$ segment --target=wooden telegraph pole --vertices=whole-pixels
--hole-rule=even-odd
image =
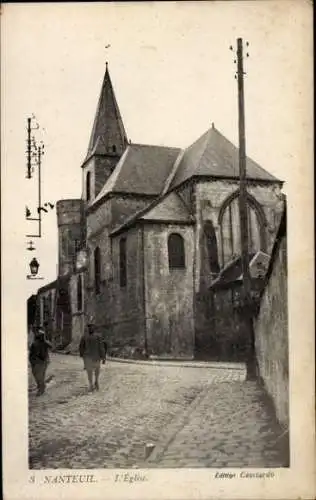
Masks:
[[[247,379],[251,380],[255,379],[257,375],[255,349],[253,322],[251,304],[251,279],[249,269],[249,253],[248,230],[247,190],[246,165],[246,149],[245,126],[244,87],[243,42],[242,38],[237,38],[237,72],[238,94],[238,118],[239,140],[239,185],[239,203],[240,233],[241,239],[241,256],[243,279],[243,288],[242,293],[243,311],[246,329],[246,334],[248,338],[247,359]],[[249,46],[248,41],[245,46]]]

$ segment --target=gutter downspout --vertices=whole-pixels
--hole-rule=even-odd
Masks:
[[[146,290],[145,269],[145,246],[144,229],[144,225],[142,225],[141,228],[142,253],[141,251],[142,258],[142,290],[143,304],[144,326],[144,342],[145,354],[147,358],[148,356],[148,349],[147,328],[147,320],[146,299]]]
[[[192,208],[193,216],[195,220],[194,229],[193,264],[192,275],[193,273],[193,319],[194,323],[193,330],[193,359],[197,358],[196,357],[196,266],[197,252],[198,244],[197,239],[199,234],[198,229],[198,223],[196,215],[196,206],[197,208],[196,199],[196,184],[194,181],[193,185],[192,202]]]

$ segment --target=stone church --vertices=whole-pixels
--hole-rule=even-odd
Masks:
[[[227,310],[209,300],[211,284],[217,281],[240,260],[240,241],[238,200],[239,186],[238,149],[214,125],[186,149],[172,147],[130,143],[126,133],[107,65],[86,156],[81,166],[82,188],[81,198],[57,201],[57,216],[59,240],[59,269],[56,281],[39,289],[37,297],[37,322],[46,325],[56,347],[75,349],[88,321],[92,318],[98,329],[107,339],[112,354],[123,352],[148,357],[192,358],[219,341],[224,334],[214,322],[214,316],[227,315]],[[267,267],[285,204],[281,182],[247,157],[249,256],[256,262],[266,262]],[[229,313],[231,336],[235,336],[233,313]],[[233,300],[229,292],[223,302]]]

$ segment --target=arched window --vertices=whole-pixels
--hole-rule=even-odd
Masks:
[[[209,266],[211,273],[216,274],[219,272],[218,250],[217,245],[217,240],[213,224],[211,220],[206,220],[204,223],[204,232],[206,243]]]
[[[122,238],[120,239],[119,248],[119,253],[120,273],[120,285],[121,287],[125,287],[127,283],[127,276],[126,255],[126,238]]]
[[[175,233],[169,234],[168,243],[168,251],[169,265],[169,269],[181,269],[185,268],[185,254],[184,241],[182,236]]]
[[[98,294],[100,293],[100,284],[101,270],[100,251],[99,247],[96,247],[94,251],[94,275],[95,289],[95,293]]]
[[[91,197],[91,174],[89,171],[86,176],[86,200],[89,201]]]
[[[82,285],[82,279],[81,275],[78,275],[77,280],[77,310],[78,312],[82,310],[83,306]]]
[[[239,190],[228,197],[224,202],[220,210],[218,222],[220,228],[221,242],[221,255],[222,265],[224,266],[234,258],[241,255],[240,227],[239,212]],[[262,208],[255,198],[248,193],[247,198],[248,239],[248,248],[249,254],[254,254],[260,250],[264,252],[266,249],[266,218]]]

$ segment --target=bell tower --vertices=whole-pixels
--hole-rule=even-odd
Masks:
[[[83,181],[83,191],[82,195],[84,202],[88,204],[96,197],[115,168],[127,145],[128,141],[110,77],[108,63],[106,63],[106,69],[91,134],[86,158],[82,165]]]

